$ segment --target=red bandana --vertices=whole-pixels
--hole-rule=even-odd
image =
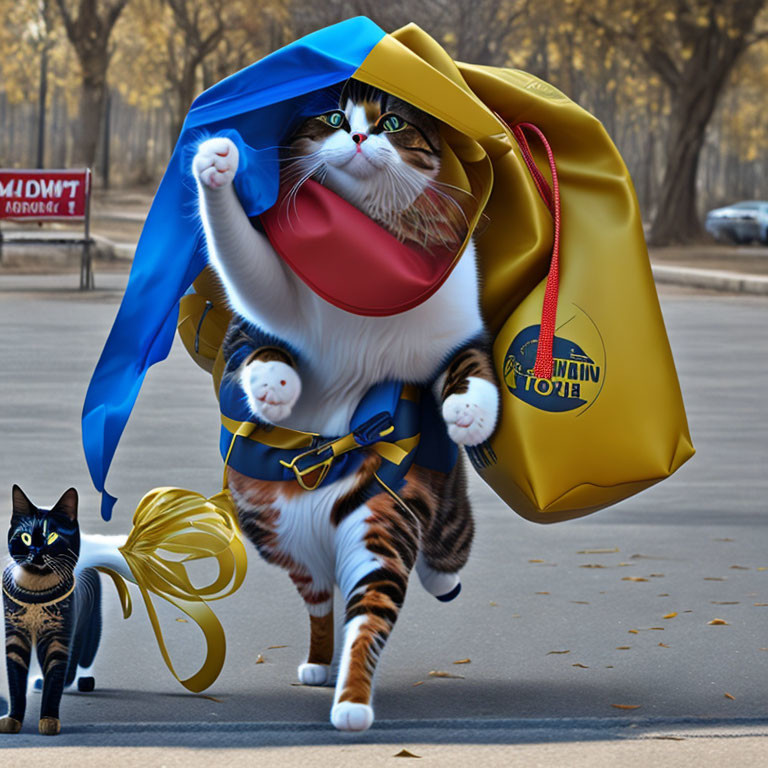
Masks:
[[[295,199],[285,203],[281,199],[270,209],[261,215],[261,220],[271,244],[293,271],[316,293],[330,303],[350,313],[367,316],[387,316],[401,313],[424,302],[442,285],[458,261],[455,250],[442,246],[428,250],[402,243],[359,210],[319,183],[309,180],[302,185]]]

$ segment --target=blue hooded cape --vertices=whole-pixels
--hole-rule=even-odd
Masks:
[[[185,120],[182,131],[148,215],[137,248],[126,291],[113,326],[88,387],[82,417],[82,435],[87,464],[96,489],[102,493],[101,514],[105,520],[110,519],[116,499],[105,491],[106,477],[117,446],[149,367],[168,356],[177,326],[178,302],[207,263],[204,238],[197,216],[197,190],[189,171],[198,144],[212,134],[227,135],[238,144],[240,164],[234,184],[247,215],[256,216],[273,205],[278,193],[278,147],[288,128],[306,115],[333,108],[329,88],[351,78],[372,49],[386,34],[367,18],[358,17],[315,32],[283,48],[208,89],[195,100]]]

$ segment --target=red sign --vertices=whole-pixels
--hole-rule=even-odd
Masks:
[[[0,170],[0,218],[27,219],[60,219],[85,218],[90,190],[90,169],[78,169],[76,170]]]

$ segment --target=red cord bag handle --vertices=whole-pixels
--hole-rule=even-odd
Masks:
[[[553,151],[543,132],[532,123],[518,123],[510,129],[519,146],[522,157],[544,202],[552,214],[554,222],[554,239],[550,266],[545,289],[534,374],[538,378],[551,379],[553,370],[553,344],[556,321],[559,286],[559,264],[561,217],[559,182]],[[546,151],[552,178],[551,187],[537,166],[526,137],[526,131],[533,132],[540,140]]]

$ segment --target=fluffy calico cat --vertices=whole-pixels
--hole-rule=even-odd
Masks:
[[[60,732],[59,707],[64,687],[77,682],[79,691],[93,691],[95,679],[87,673],[97,652],[101,634],[101,589],[98,573],[90,568],[74,576],[80,549],[80,534],[77,520],[78,496],[75,488],[70,488],[50,510],[35,507],[17,485],[12,490],[13,507],[8,542],[12,563],[4,570],[2,583],[5,624],[7,674],[10,694],[10,711],[0,722],[0,733],[18,733],[25,717],[28,670],[33,647],[43,675],[39,730],[43,735],[54,735]]]
[[[348,313],[319,297],[291,271],[245,214],[231,183],[238,168],[238,150],[230,139],[215,137],[202,142],[193,161],[210,260],[221,279],[236,317],[223,344],[228,376],[238,378],[256,420],[326,436],[347,435],[355,408],[373,384],[394,380],[435,389],[449,436],[457,445],[473,446],[486,441],[495,428],[499,399],[480,311],[474,246],[471,240],[450,276],[430,298],[412,309],[389,317],[364,317]],[[353,473],[309,493],[293,482],[258,480],[228,468],[228,478],[243,529],[265,559],[288,570],[310,613],[309,659],[297,671],[302,684],[328,684],[333,653],[333,590],[338,584],[345,606],[345,627],[331,720],[341,730],[364,730],[373,723],[372,680],[376,663],[403,603],[409,574],[414,566],[424,587],[441,600],[453,599],[461,588],[457,571],[466,563],[474,530],[460,460],[449,474],[414,465],[407,473],[399,501],[371,483],[381,459],[362,448],[364,458]],[[405,243],[462,245],[467,229],[461,206],[436,181],[442,156],[438,121],[396,97],[350,80],[342,93],[339,108],[307,119],[290,137],[281,180],[290,195],[309,177],[320,182]],[[264,350],[262,335],[281,341]]]

